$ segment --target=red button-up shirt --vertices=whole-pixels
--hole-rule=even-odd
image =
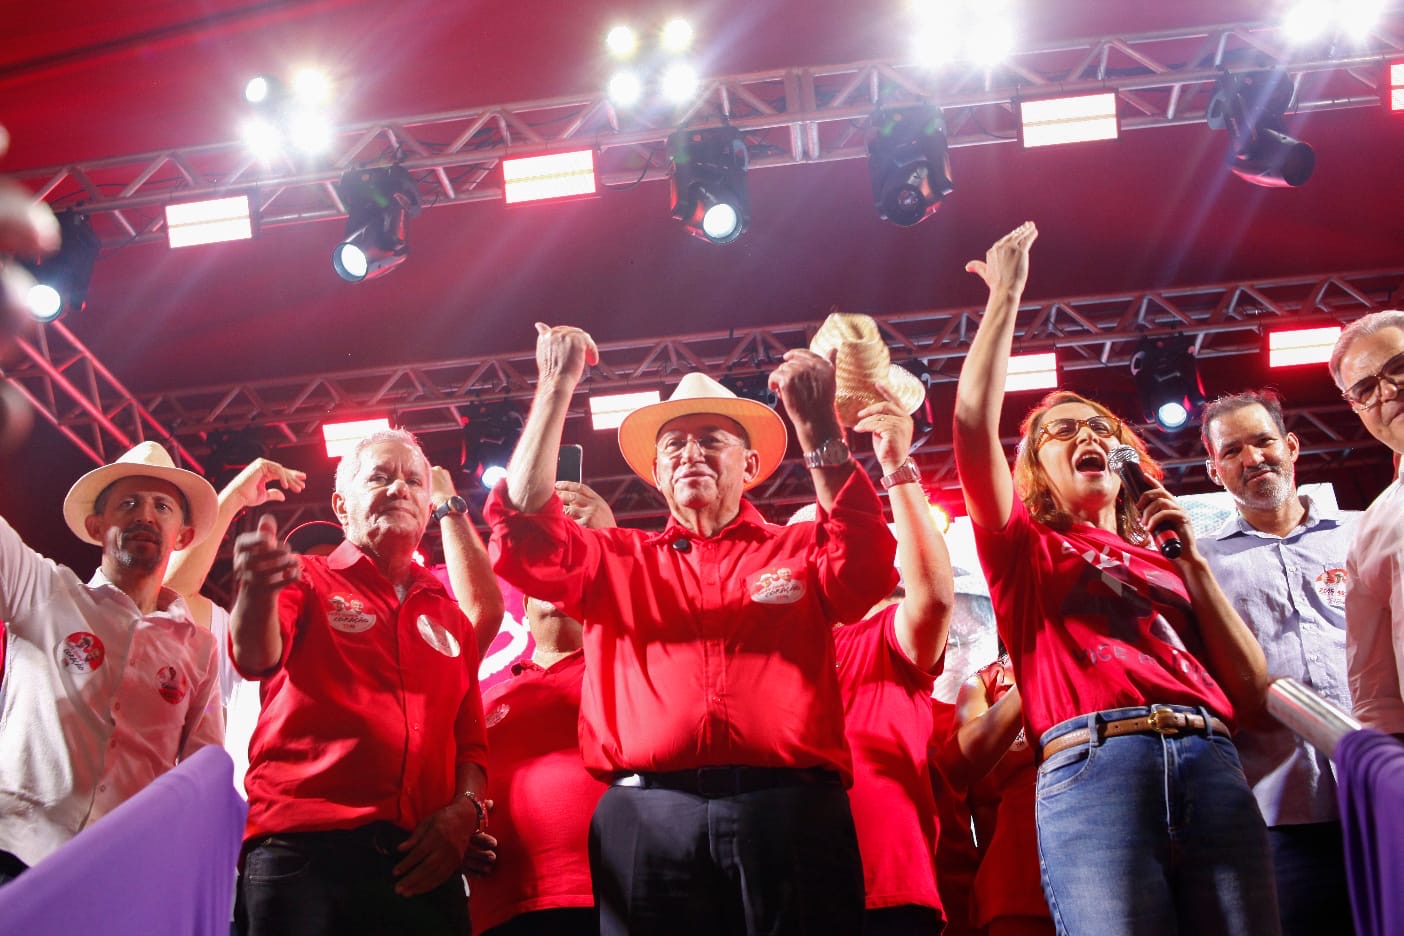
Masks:
[[[490,549],[499,576],[531,595],[552,602],[583,624],[586,671],[582,692],[580,738],[586,769],[604,778],[621,772],[681,770],[713,765],[833,768],[851,782],[852,772],[835,672],[832,625],[857,620],[895,585],[895,542],[884,523],[879,500],[869,478],[857,470],[817,521],[787,527],[770,524],[745,500],[736,519],[709,539],[692,534],[673,519],[659,535],[632,529],[583,530],[565,516],[555,496],[535,515],[508,509],[501,484],[488,499],[485,515],[494,532]]]
[[[375,821],[388,821],[408,830],[457,796],[456,771],[460,763],[486,764],[485,730],[477,678],[478,658],[471,625],[437,579],[418,567],[403,603],[369,558],[348,542],[325,558],[302,556],[302,578],[282,590],[278,605],[284,653],[278,669],[263,680],[263,707],[250,744],[250,767],[245,779],[250,805],[247,835],[352,828]]]

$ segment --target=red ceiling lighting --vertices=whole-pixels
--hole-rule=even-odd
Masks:
[[[597,183],[592,149],[503,160],[504,200],[508,205],[534,201],[582,197],[597,194]]]
[[[1276,368],[1328,362],[1336,341],[1343,329],[1339,326],[1276,331],[1269,332],[1269,367]]]
[[[323,424],[322,429],[327,455],[332,458],[339,458],[350,453],[358,441],[374,431],[391,429],[388,418],[383,417],[371,419]]]

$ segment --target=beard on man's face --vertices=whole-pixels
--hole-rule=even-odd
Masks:
[[[113,554],[118,565],[127,569],[140,572],[153,572],[162,560],[161,536],[160,531],[150,525],[137,523],[125,529],[118,535],[117,544]],[[134,539],[133,535],[139,533],[147,536],[151,539]]]

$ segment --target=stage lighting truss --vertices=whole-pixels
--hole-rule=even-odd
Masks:
[[[668,145],[673,165],[670,194],[671,214],[693,235],[714,244],[730,244],[745,231],[750,221],[750,207],[747,181],[748,153],[742,134],[734,128],[724,127],[698,130],[679,130],[669,137]]]
[[[1154,421],[1166,430],[1173,431],[1182,428],[1197,415],[1206,398],[1193,351],[1194,339],[1187,335],[1142,339],[1132,356],[1130,366],[1147,421]]]
[[[1298,187],[1311,177],[1315,164],[1314,150],[1308,145],[1286,134],[1284,114],[1291,105],[1294,94],[1292,80],[1281,69],[1222,75],[1216,83],[1216,91],[1208,107],[1206,119],[1211,129],[1229,131],[1232,143],[1227,163],[1234,174],[1254,184],[1269,187]]]
[[[408,257],[407,219],[418,215],[421,207],[418,189],[408,172],[400,166],[346,171],[336,188],[348,212],[344,238],[333,250],[333,266],[339,276],[351,283],[384,275]]]
[[[871,119],[867,143],[869,169],[875,206],[880,218],[901,226],[915,225],[936,211],[944,198],[953,191],[946,135],[946,126],[940,109],[932,105],[878,110]]]
[[[58,214],[62,245],[57,253],[37,258],[20,258],[19,262],[34,279],[26,297],[27,309],[34,320],[43,323],[53,322],[71,311],[80,311],[85,307],[91,278],[101,248],[100,241],[85,216],[71,211]]]

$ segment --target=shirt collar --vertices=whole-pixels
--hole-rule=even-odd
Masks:
[[[163,585],[158,591],[156,612],[177,620],[193,622],[191,612],[179,593]],[[121,595],[124,600],[135,605],[130,596],[108,578],[100,566],[95,571],[88,584],[92,588],[109,590],[113,593]]]
[[[344,571],[362,562],[367,563],[373,573],[379,576],[380,572],[370,557],[349,540],[344,540],[326,559],[329,568],[336,571]],[[423,587],[443,587],[436,576],[413,561],[411,565],[412,580],[410,591]]]
[[[1339,525],[1341,521],[1339,509],[1316,503],[1310,495],[1298,492],[1298,496],[1306,511],[1300,523],[1288,536],[1299,530],[1309,529],[1321,524],[1333,526]],[[1266,535],[1252,526],[1235,506],[1233,514],[1226,520],[1215,535],[1215,539],[1224,540],[1239,534],[1261,536]]]
[[[748,535],[753,531],[766,527],[768,523],[758,509],[747,500],[742,497],[737,516],[725,527],[718,531],[713,538],[724,535]],[[645,541],[649,545],[675,541],[681,537],[700,541],[704,538],[686,528],[674,517],[670,516],[668,523],[661,532],[652,535]]]

